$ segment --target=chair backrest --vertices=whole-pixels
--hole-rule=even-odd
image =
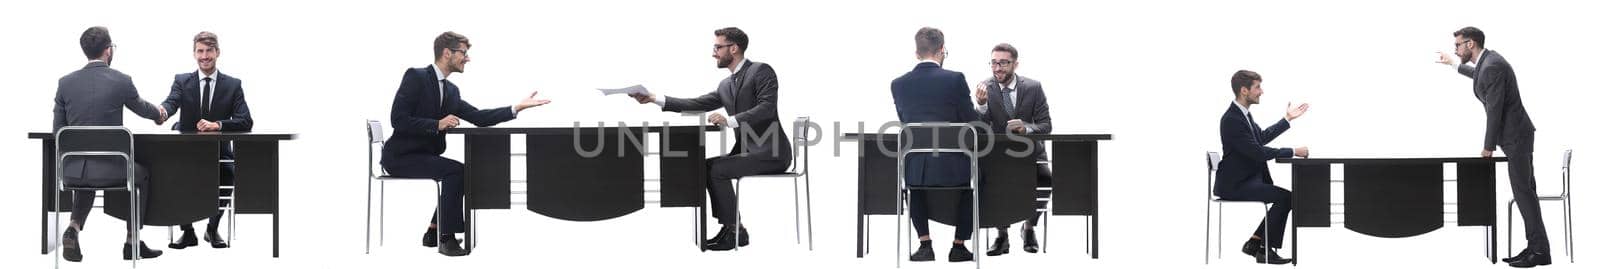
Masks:
[[[905,160],[910,154],[947,155],[964,156],[968,158],[969,180],[964,184],[974,189],[978,188],[979,171],[978,164],[980,159],[977,153],[979,134],[976,127],[969,123],[955,123],[931,122],[929,123],[909,123],[903,125],[897,137],[898,148],[897,153],[897,180],[903,190],[907,185],[905,171]],[[956,182],[929,182],[925,180],[917,185],[927,184],[948,185]]]
[[[1563,197],[1570,195],[1570,167],[1572,156],[1572,150],[1567,148],[1564,152],[1564,155],[1562,167],[1563,178],[1562,189],[1563,187],[1562,194]]]
[[[377,177],[380,172],[373,169],[374,163],[373,151],[375,151],[374,145],[381,147],[385,141],[383,133],[383,126],[381,121],[373,120],[366,120],[368,137],[369,137],[367,145],[368,149],[368,161],[366,165],[369,171],[369,179]]]
[[[810,117],[806,116],[802,116],[797,118],[795,122],[798,136],[794,138],[797,143],[793,143],[801,146],[803,148],[796,150],[792,150],[793,155],[791,159],[791,171],[797,174],[802,174],[808,172],[809,160],[809,146],[813,141],[809,129],[811,125]],[[806,160],[801,160],[803,158]]]
[[[367,120],[367,131],[369,139],[368,142],[371,143],[380,143],[384,142],[385,138],[383,131],[384,130],[381,121],[371,120]]]
[[[113,183],[120,183],[124,180],[113,180],[109,178],[91,178],[87,175],[75,178],[62,175],[61,168],[70,161],[94,162],[104,164],[121,164],[126,171],[124,177],[134,174],[132,160],[135,155],[133,137],[131,131],[121,126],[67,126],[58,130],[55,134],[55,144],[57,176],[65,180],[58,187],[77,187],[98,188],[113,187]]]
[[[1213,151],[1207,151],[1207,155],[1208,173],[1206,178],[1207,194],[1208,198],[1213,196],[1214,177],[1221,159],[1220,153]]]
[[[903,154],[913,151],[936,150],[942,153],[946,152],[959,154],[966,153],[974,156],[977,149],[979,135],[975,126],[968,123],[951,123],[936,122],[932,123],[908,123],[903,126],[898,136],[898,140]]]

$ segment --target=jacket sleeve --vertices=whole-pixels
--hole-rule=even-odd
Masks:
[[[233,110],[230,116],[226,119],[219,121],[222,130],[229,131],[251,131],[253,128],[253,120],[247,104],[244,91],[242,87],[242,81],[235,81],[240,84],[235,89],[233,97],[231,101]]]
[[[1483,149],[1489,151],[1494,151],[1499,142],[1505,117],[1504,104],[1506,100],[1505,96],[1508,91],[1506,87],[1510,84],[1505,82],[1504,70],[1499,66],[1485,66],[1477,80],[1483,82],[1482,100],[1486,114],[1485,135]]]

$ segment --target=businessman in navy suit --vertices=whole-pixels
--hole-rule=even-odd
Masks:
[[[178,121],[173,125],[173,129],[185,132],[247,132],[252,129],[253,121],[243,93],[241,80],[219,72],[215,65],[220,53],[216,35],[209,32],[199,32],[193,39],[193,54],[198,66],[198,71],[175,75],[171,90],[161,107],[170,113],[174,111],[181,112]],[[204,239],[214,248],[228,248],[228,244],[218,232],[221,210],[209,219]],[[180,249],[199,244],[192,224],[185,224],[180,226],[184,232],[179,241],[169,244],[169,248]],[[235,165],[229,162],[220,164],[219,186],[234,186]],[[224,143],[219,152],[221,160],[232,160],[234,155],[231,143]],[[219,195],[229,195],[232,190],[219,190]],[[219,206],[226,206],[228,201],[219,199]]]
[[[381,165],[389,174],[400,177],[431,178],[442,182],[442,187],[437,203],[436,218],[430,222],[423,240],[424,247],[438,247],[438,252],[447,256],[461,256],[471,254],[460,246],[454,234],[464,232],[463,197],[463,163],[440,156],[446,148],[445,130],[458,126],[463,119],[477,126],[491,126],[514,119],[521,110],[550,103],[550,100],[536,99],[537,91],[514,105],[490,109],[479,109],[461,99],[459,88],[446,79],[451,73],[464,72],[464,66],[469,60],[467,52],[471,45],[465,36],[452,32],[444,32],[435,39],[433,50],[435,61],[432,66],[407,69],[392,104],[391,117],[394,132],[383,147]],[[436,229],[444,235],[435,237]]]
[[[1497,147],[1505,152],[1508,163],[1510,185],[1514,200],[1524,220],[1527,247],[1517,255],[1503,259],[1512,267],[1525,268],[1550,264],[1549,240],[1544,227],[1533,173],[1532,158],[1535,128],[1521,100],[1515,72],[1509,62],[1497,52],[1485,49],[1485,36],[1482,30],[1469,26],[1454,32],[1456,55],[1460,60],[1441,53],[1439,62],[1454,67],[1458,73],[1473,79],[1473,90],[1486,112],[1485,138],[1482,146],[1481,157],[1490,158]]]
[[[1267,215],[1243,247],[1243,252],[1255,258],[1257,263],[1284,264],[1293,262],[1277,255],[1274,249],[1281,248],[1284,228],[1291,209],[1291,191],[1274,185],[1267,165],[1268,161],[1278,158],[1307,157],[1309,153],[1307,147],[1289,148],[1273,148],[1265,146],[1290,128],[1289,122],[1303,115],[1309,108],[1308,103],[1290,107],[1283,118],[1264,130],[1260,128],[1249,110],[1250,106],[1258,104],[1264,91],[1261,85],[1262,77],[1254,71],[1239,70],[1232,76],[1231,85],[1235,99],[1228,107],[1220,122],[1220,132],[1224,155],[1218,166],[1215,177],[1214,194],[1222,199],[1240,201],[1258,201],[1272,203]],[[1266,237],[1268,246],[1264,247],[1262,241]],[[1270,228],[1270,234],[1263,234]]]
[[[903,123],[981,123],[973,104],[967,82],[962,73],[944,69],[940,66],[946,57],[943,32],[935,28],[925,27],[916,32],[917,59],[921,61],[909,72],[893,80],[891,89],[899,121]],[[943,154],[935,157],[924,154],[909,154],[905,159],[905,180],[910,184],[917,182],[940,186],[965,186],[969,184],[970,170],[970,158],[956,154]],[[928,210],[925,190],[911,190],[908,205],[912,222],[920,241],[919,249],[910,256],[910,261],[930,261],[934,259],[928,228]],[[972,253],[964,246],[964,242],[970,239],[973,231],[972,222],[973,193],[969,190],[962,190],[957,208],[951,208],[958,213],[957,228],[954,241],[948,256],[951,262],[972,261]]]

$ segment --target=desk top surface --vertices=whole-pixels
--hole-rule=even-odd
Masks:
[[[1014,134],[1029,139],[1052,141],[1090,141],[1113,140],[1113,134]],[[857,141],[865,139],[878,140],[898,140],[898,133],[845,133],[843,137],[844,141]],[[996,136],[993,134],[987,134],[984,136]]]
[[[1483,157],[1446,157],[1432,156],[1410,157],[1379,157],[1361,156],[1359,157],[1328,157],[1306,158],[1282,158],[1276,159],[1276,163],[1303,164],[1330,164],[1334,163],[1349,164],[1420,164],[1443,163],[1472,163],[1495,162],[1504,162],[1508,159],[1505,157],[1481,158]]]
[[[289,132],[267,131],[237,132],[182,132],[170,130],[131,130],[136,139],[143,140],[166,141],[261,141],[284,140],[295,140],[299,134]],[[28,139],[54,140],[54,133],[51,132],[28,132]]]
[[[576,126],[568,125],[564,126],[556,125],[517,126],[503,127],[469,127],[453,128],[445,130],[446,134],[492,135],[515,134],[554,135],[565,135],[577,132],[592,132],[602,129],[628,128],[633,129],[643,129],[647,132],[662,132],[666,130],[672,132],[719,132],[723,130],[722,126],[707,125],[662,126],[658,125],[646,126],[642,125],[610,126]]]

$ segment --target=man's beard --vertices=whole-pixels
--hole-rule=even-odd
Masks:
[[[722,58],[724,57],[718,57],[717,66],[717,68],[728,68],[732,63],[732,58],[730,57]]]
[[[995,77],[994,79],[997,83],[1002,84],[1007,84],[1011,82],[1015,77],[1015,76],[1014,72],[1007,72],[1009,73],[1004,73]]]

